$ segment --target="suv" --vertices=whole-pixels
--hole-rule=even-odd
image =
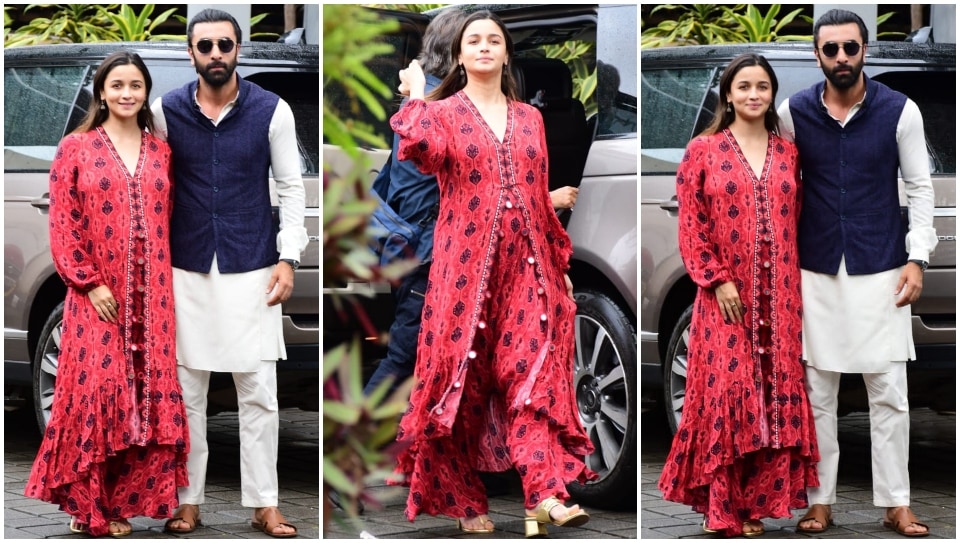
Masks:
[[[642,108],[641,173],[642,193],[641,286],[643,311],[641,317],[641,381],[646,409],[662,389],[669,425],[675,432],[682,408],[686,378],[688,333],[696,287],[686,274],[677,243],[676,169],[688,141],[712,122],[721,71],[734,56],[746,52],[760,53],[771,63],[779,82],[777,104],[825,77],[817,66],[811,44],[766,43],[762,44],[672,47],[642,51]],[[907,95],[918,104],[923,115],[936,202],[934,225],[940,240],[925,276],[922,297],[912,305],[914,337],[918,359],[909,363],[911,407],[929,406],[942,411],[955,410],[956,319],[955,315],[956,144],[955,44],[870,43],[864,72],[873,79]],[[865,394],[857,377],[844,379],[840,407],[845,411],[865,409]]]
[[[576,333],[577,348],[570,375],[576,391],[581,419],[597,450],[585,461],[601,478],[585,486],[574,484],[569,490],[581,501],[610,507],[632,507],[635,502],[622,497],[635,495],[637,446],[636,310],[637,186],[636,52],[637,10],[635,5],[588,5],[469,6],[469,10],[489,8],[503,19],[515,42],[515,54],[510,63],[521,87],[520,95],[529,102],[542,89],[547,105],[543,111],[549,155],[550,189],[577,185],[580,190],[575,210],[560,214],[574,245],[570,274],[577,302]],[[351,284],[345,289],[324,289],[324,342],[332,347],[356,331],[358,323],[343,323],[332,300],[333,295],[357,297],[380,331],[388,329],[394,314],[388,285]],[[394,46],[394,53],[376,58],[367,65],[391,89],[398,87],[398,73],[419,53],[422,34],[434,12],[421,14],[377,9],[381,16],[400,20],[400,31],[383,39]],[[596,107],[576,99],[571,69],[560,59],[545,58],[542,46],[566,45],[571,50],[590,46],[579,65],[584,77],[596,68]],[[334,176],[348,171],[350,162],[339,148],[324,144],[324,158]],[[327,99],[344,116],[355,118],[341,90],[326,89]],[[376,127],[385,140],[393,141],[388,123],[366,115],[362,120]],[[380,169],[389,153],[389,149],[366,149],[375,169]],[[371,343],[363,356],[373,362],[384,351]],[[399,102],[384,102],[384,110],[394,113]]]
[[[65,287],[53,265],[48,240],[48,173],[59,141],[79,124],[91,100],[94,71],[106,56],[120,47],[140,54],[150,71],[154,84],[149,101],[197,77],[183,43],[134,43],[52,45],[4,48],[4,346],[5,408],[23,406],[31,396],[41,433],[48,419],[56,378]],[[295,116],[306,198],[306,227],[311,240],[301,257],[292,298],[283,304],[283,320],[288,359],[278,361],[278,390],[281,407],[298,407],[316,412],[319,408],[319,326],[318,321],[319,241],[318,47],[254,42],[241,45],[237,72],[243,77],[277,93],[289,103]],[[236,398],[229,375],[215,375],[210,388],[211,410],[236,410]]]

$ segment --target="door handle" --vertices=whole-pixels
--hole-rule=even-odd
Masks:
[[[44,193],[43,195],[37,198],[32,199],[30,203],[34,207],[43,210],[47,210],[49,207],[49,193]]]
[[[679,204],[676,195],[669,200],[666,200],[660,203],[660,207],[666,211],[675,212],[679,212]]]

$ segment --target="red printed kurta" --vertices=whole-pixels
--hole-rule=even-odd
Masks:
[[[563,278],[572,252],[570,241],[553,211],[547,186],[547,156],[542,117],[534,107],[508,100],[507,127],[502,141],[491,131],[465,93],[461,92],[438,102],[410,101],[392,118],[391,127],[400,136],[399,159],[411,159],[422,172],[437,174],[440,192],[440,211],[434,235],[434,249],[421,326],[414,386],[409,408],[402,420],[397,439],[411,444],[400,457],[398,470],[410,485],[407,514],[410,521],[420,512],[460,517],[486,513],[486,497],[475,471],[503,471],[514,467],[521,474],[528,508],[549,496],[567,497],[565,483],[594,476],[582,463],[593,448],[580,423],[571,382],[575,304],[567,295]]]
[[[691,141],[677,172],[680,252],[687,270],[698,287],[689,337],[686,393],[681,421],[659,483],[665,499],[690,505],[707,515],[710,529],[726,529],[729,535],[740,534],[744,520],[791,516],[789,509],[807,506],[806,487],[818,485],[815,463],[819,460],[811,409],[804,388],[804,372],[801,361],[801,320],[800,275],[796,239],[800,202],[798,157],[794,145],[771,133],[762,173],[758,179],[729,130]],[[744,323],[725,323],[713,288],[728,281],[734,281],[744,307]]]
[[[91,535],[106,535],[110,521],[137,516],[169,518],[178,505],[177,486],[187,486],[185,463],[188,450],[188,429],[176,371],[174,306],[168,232],[172,201],[171,158],[167,144],[144,132],[136,172],[128,172],[105,132],[101,128],[65,137],[59,147],[50,172],[50,246],[56,269],[67,286],[56,387],[51,417],[26,487],[25,495],[61,505],[61,509],[89,526]],[[101,321],[86,292],[100,285],[108,285],[119,305],[117,323]]]

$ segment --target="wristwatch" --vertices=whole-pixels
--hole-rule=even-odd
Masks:
[[[290,265],[293,270],[297,270],[298,269],[300,264],[299,261],[291,259],[280,259],[280,262],[284,262]]]
[[[917,264],[920,267],[922,271],[926,271],[928,267],[928,262],[923,260],[915,259],[911,259],[907,261],[910,262]]]

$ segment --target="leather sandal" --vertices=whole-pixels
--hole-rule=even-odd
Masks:
[[[175,516],[164,523],[164,532],[185,534],[194,532],[198,526],[201,526],[199,506],[190,504],[183,504],[178,508],[174,514]],[[183,522],[189,526],[186,528],[174,528],[170,525],[177,521]]]
[[[251,526],[255,529],[275,538],[287,538],[296,537],[298,534],[296,527],[288,523],[279,511],[277,507],[266,507],[260,509],[260,518],[251,521]],[[275,529],[281,526],[285,526],[293,529],[292,533],[276,533]]]
[[[924,537],[929,535],[929,526],[919,522],[908,506],[900,506],[893,509],[893,514],[891,518],[889,508],[886,514],[883,523],[884,527],[891,529],[903,536],[910,537]],[[908,532],[904,529],[911,526],[918,526],[924,528],[924,532]]]
[[[829,526],[834,525],[832,513],[830,506],[823,504],[812,504],[804,516],[799,520],[795,530],[800,533],[816,534],[825,532]],[[821,528],[804,528],[800,525],[811,520],[820,524]]]

